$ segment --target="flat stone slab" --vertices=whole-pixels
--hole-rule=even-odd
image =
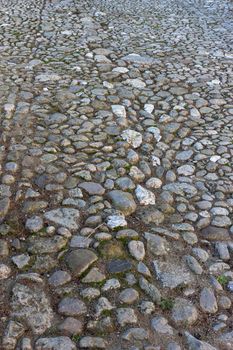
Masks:
[[[136,207],[137,207],[133,197],[130,193],[118,190],[114,190],[110,192],[109,192],[108,196],[112,202],[114,207],[119,210],[125,215],[129,215],[133,213],[136,209]]]
[[[88,194],[93,195],[103,195],[105,192],[105,190],[103,186],[98,183],[90,182],[84,182],[79,184],[79,187],[85,190]]]
[[[118,273],[125,272],[130,270],[132,266],[130,262],[126,260],[117,259],[113,259],[115,260],[112,260],[107,264],[107,268],[109,273]]]
[[[79,210],[71,208],[58,208],[60,209],[55,209],[45,213],[44,216],[47,220],[53,223],[67,228],[72,231],[76,230],[79,228],[79,224],[80,214]]]
[[[188,347],[188,350],[216,350],[218,349],[214,347],[207,343],[203,341],[201,341],[193,336],[188,332],[185,332],[185,335]]]
[[[58,235],[54,235],[56,236],[50,238],[44,237],[38,237],[34,236],[30,237],[28,241],[29,243],[28,247],[28,251],[33,254],[55,253],[62,249],[66,244],[67,242],[67,238]]]
[[[35,350],[74,350],[76,349],[76,345],[75,344],[69,337],[65,336],[61,336],[59,337],[55,337],[41,338],[37,340],[35,346]]]
[[[142,65],[150,65],[156,62],[157,61],[149,56],[142,56],[138,54],[133,54],[135,53],[122,57],[122,60],[132,63],[134,63]]]
[[[86,249],[78,249],[73,251],[67,255],[66,260],[67,264],[75,276],[79,276],[84,272],[98,259],[97,255],[90,250]]]
[[[47,125],[58,124],[65,122],[67,119],[67,117],[63,114],[59,113],[55,113],[51,115],[49,115],[49,116],[45,118],[45,122]]]
[[[168,262],[153,261],[153,263],[155,270],[156,275],[163,287],[167,287],[168,288],[173,289],[179,286],[180,285],[187,285],[193,282],[193,278],[191,274],[184,264],[176,264],[174,261],[170,263]]]
[[[28,325],[34,334],[39,335],[44,333],[47,329],[51,327],[53,318],[53,311],[50,305],[50,302],[43,289],[43,285],[30,281],[30,285],[24,285],[20,283],[16,283],[12,291],[12,297],[11,304],[12,312],[10,316],[15,317]]]
[[[77,298],[76,298],[67,297],[62,300],[61,301],[58,306],[58,312],[63,315],[70,316],[79,316],[84,314],[87,312],[87,308],[83,301]]]
[[[211,241],[223,241],[230,240],[230,237],[229,232],[227,229],[213,226],[209,226],[201,230],[201,234],[202,238]]]
[[[35,79],[39,82],[43,83],[48,82],[55,82],[61,80],[61,76],[57,75],[59,74],[44,73],[46,74],[41,74],[37,76],[36,77]]]

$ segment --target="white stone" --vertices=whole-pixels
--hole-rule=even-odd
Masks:
[[[154,193],[144,188],[140,185],[137,185],[135,192],[137,198],[140,203],[140,204],[145,205],[155,204],[155,197]]]
[[[131,144],[133,148],[137,148],[141,145],[142,141],[142,136],[139,132],[129,129],[125,130],[124,130],[122,134],[121,133],[122,138],[130,144]]]
[[[116,311],[117,315],[116,313],[117,320],[120,326],[123,327],[126,325],[130,324],[134,324],[138,322],[136,314],[134,310],[130,308],[118,308]]]
[[[137,260],[140,261],[144,259],[145,255],[145,250],[143,242],[135,240],[133,240],[129,242],[128,246],[130,254]]]
[[[116,72],[123,74],[128,72],[129,70],[127,68],[123,67],[117,67],[115,68],[111,71]]]
[[[177,170],[177,171],[179,175],[188,176],[193,175],[194,171],[195,171],[195,167],[192,165],[182,165],[184,166],[180,166]]]
[[[154,105],[150,104],[145,104],[144,106],[144,110],[149,113],[152,113],[154,109]]]
[[[127,79],[126,83],[127,83],[133,87],[136,88],[141,89],[145,88],[146,85],[142,80],[138,79]]]
[[[168,324],[168,320],[161,316],[160,316],[153,318],[151,322],[152,328],[157,332],[162,334],[173,335],[173,331],[172,327]]]
[[[79,222],[80,214],[78,210],[77,209],[69,208],[61,208],[57,209],[44,213],[44,217],[48,220],[63,227],[65,227],[69,229],[70,230],[77,230],[79,227]]]
[[[120,105],[112,105],[111,107],[113,112],[117,117],[121,118],[123,118],[121,117],[126,118],[126,111],[124,106]]]
[[[159,178],[155,178],[154,177],[150,178],[148,181],[147,179],[146,186],[149,188],[157,189],[161,187],[162,186],[162,182]]]
[[[210,157],[210,161],[215,162],[217,162],[220,158],[221,160],[221,156],[217,155],[212,156]]]
[[[118,289],[122,286],[121,285],[118,279],[114,278],[107,280],[103,287],[102,286],[102,291],[104,292],[114,289]]]
[[[47,73],[49,74],[41,74],[35,77],[37,78],[34,78],[40,82],[50,82],[50,81],[52,82],[61,80],[61,77],[57,74],[51,74]]]
[[[0,263],[0,280],[5,279],[9,277],[11,273],[11,268],[8,266],[2,263],[1,265]]]
[[[156,141],[158,142],[160,141],[162,137],[160,133],[160,129],[156,127],[149,127],[147,130],[151,133],[152,133]]]
[[[12,258],[13,263],[20,269],[24,268],[28,264],[30,260],[30,256],[27,254],[22,254],[14,256]]]
[[[201,116],[200,112],[195,108],[192,108],[190,111],[191,116],[194,118],[200,118]]]
[[[127,226],[127,223],[124,216],[122,215],[112,215],[108,217],[107,222],[107,226],[112,229],[119,227],[123,227]]]
[[[152,158],[152,162],[153,166],[159,166],[161,163],[160,158],[154,155],[153,154],[151,160]]]

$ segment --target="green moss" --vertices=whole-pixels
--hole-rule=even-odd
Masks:
[[[163,310],[171,310],[173,308],[174,302],[172,299],[168,298],[163,298],[162,300],[161,298],[160,306],[162,309]]]
[[[72,341],[77,342],[80,340],[81,336],[82,335],[77,334],[72,336]]]
[[[217,277],[217,281],[221,284],[223,288],[225,288],[229,280],[228,277],[225,276],[225,275],[221,275]]]

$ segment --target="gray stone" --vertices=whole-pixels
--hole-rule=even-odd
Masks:
[[[28,219],[27,220],[25,226],[30,232],[35,233],[39,231],[43,228],[43,221],[40,217],[36,216],[33,217]]]
[[[140,341],[145,340],[149,338],[149,331],[148,331],[143,328],[130,328],[122,334],[122,339],[132,342],[136,341]]]
[[[111,260],[107,265],[107,268],[109,273],[119,273],[126,272],[130,270],[131,270],[132,266],[130,262],[126,260],[117,259],[113,259],[115,260]]]
[[[57,113],[53,113],[55,114],[49,115],[49,116],[45,118],[45,123],[48,125],[56,124],[60,124],[66,121],[67,120],[67,116],[63,115],[65,114]]]
[[[139,284],[141,289],[151,298],[151,300],[158,304],[159,304],[161,300],[161,296],[160,292],[157,287],[153,284],[148,282],[144,277],[141,277],[139,280]]]
[[[166,350],[181,350],[181,347],[175,342],[170,342],[168,345]]]
[[[145,250],[143,242],[135,240],[133,240],[129,242],[128,246],[130,254],[137,260],[139,261],[144,259],[145,255]]]
[[[141,65],[150,65],[156,62],[156,60],[149,56],[142,56],[138,54],[134,53],[131,53],[126,56],[122,57],[122,60],[129,62],[135,63]]]
[[[70,247],[73,248],[89,248],[90,244],[92,243],[92,239],[91,238],[75,235],[74,235],[71,240],[70,243]]]
[[[196,322],[196,321],[198,317],[198,313],[196,307],[189,301],[185,299],[181,298],[175,298],[175,303],[172,309],[172,318],[174,322],[178,325],[182,325],[180,324],[187,325],[191,325]]]
[[[211,226],[209,226],[201,230],[201,235],[203,239],[206,239],[212,241],[221,241],[229,240],[230,238],[228,230],[224,228],[217,227]]]
[[[138,213],[139,216],[143,222],[144,223],[148,225],[151,224],[159,225],[163,222],[165,218],[163,213],[160,211],[151,206],[151,207],[140,209]]]
[[[189,151],[183,151],[178,153],[176,157],[176,159],[182,161],[186,161],[192,157],[193,153],[193,151],[191,150],[187,150]]]
[[[58,306],[58,312],[63,315],[70,316],[79,316],[84,314],[87,312],[87,308],[85,304],[80,299],[76,298],[67,297],[63,299],[62,299]]]
[[[43,284],[42,285],[36,282],[32,282],[30,279],[30,285],[24,285],[20,283],[15,284],[12,290],[12,294],[11,305],[12,309],[11,316],[16,318],[27,324],[34,334],[39,335],[45,332],[49,328],[51,327],[53,318],[53,312],[49,300],[44,291]],[[28,277],[25,275],[25,280]]]
[[[27,254],[22,254],[14,256],[12,258],[13,263],[20,269],[22,269],[29,264],[30,260],[30,256]]]
[[[106,277],[98,268],[92,268],[86,276],[82,279],[82,283],[93,283],[105,281]]]
[[[35,350],[74,350],[76,349],[76,345],[75,344],[69,337],[65,336],[61,336],[59,337],[53,337],[45,338],[41,338],[37,340],[35,346]]]
[[[173,335],[174,332],[173,331],[172,327],[168,324],[168,320],[161,316],[160,316],[153,318],[151,321],[151,325],[152,327],[157,333],[169,335]]]
[[[71,317],[67,317],[58,327],[58,328],[63,334],[70,335],[77,335],[82,334],[83,328],[83,323],[79,320],[75,318]]]
[[[84,337],[80,340],[79,345],[80,348],[97,349],[106,349],[107,345],[107,341],[102,338],[98,337],[87,336],[85,337]]]
[[[115,209],[119,210],[125,215],[129,215],[136,211],[136,204],[133,197],[130,193],[121,191],[119,190],[114,190],[110,192],[109,191],[108,196],[112,202]]]
[[[171,191],[170,192],[178,195],[185,196],[188,198],[192,198],[193,197],[197,194],[197,190],[194,186],[187,183],[181,182],[176,182],[168,184],[164,186],[163,185],[163,190],[167,191]]]
[[[66,258],[66,261],[74,276],[79,276],[84,272],[98,259],[97,255],[90,250],[86,249],[77,249],[68,254]]]
[[[100,296],[100,292],[97,288],[93,288],[89,287],[91,288],[86,288],[81,291],[80,293],[82,297],[87,299],[90,300],[94,299]]]
[[[218,349],[214,347],[207,343],[203,341],[201,341],[192,336],[190,333],[186,332],[185,331],[185,336],[187,341],[188,349],[189,350],[216,350]]]
[[[221,347],[225,350],[225,349],[227,350],[231,350],[233,346],[233,331],[228,332],[221,335],[218,339],[218,342]]]
[[[129,324],[133,324],[137,323],[137,317],[134,310],[130,308],[118,308],[116,311],[116,315],[117,321],[121,327],[125,327],[124,326]]]
[[[55,253],[59,251],[64,247],[66,246],[67,242],[67,238],[59,235],[56,235],[51,238],[43,237],[39,237],[33,236],[28,239],[28,251],[31,253],[36,254]]]
[[[173,289],[179,286],[192,284],[191,283],[193,282],[193,278],[190,273],[187,269],[185,265],[182,263],[179,264],[171,261],[172,262],[165,262],[155,261],[153,262],[157,278],[159,279],[163,286],[168,288]]]
[[[202,274],[203,270],[201,266],[195,258],[190,255],[186,255],[188,256],[185,256],[185,260],[187,263],[187,264],[191,270],[192,271],[196,274],[198,275]]]
[[[155,309],[155,304],[153,302],[147,301],[142,301],[139,306],[139,308],[142,314],[149,315],[153,313],[154,313]]]
[[[127,304],[132,304],[139,299],[139,294],[135,289],[131,288],[126,288],[128,289],[124,289],[119,295],[119,299],[120,303]]]
[[[11,350],[15,349],[16,344],[19,337],[20,337],[24,334],[25,330],[25,326],[19,322],[13,321],[9,321],[3,335],[2,339],[2,343],[3,349],[7,350]]]
[[[209,313],[216,313],[218,310],[217,300],[216,299],[213,291],[209,288],[206,287],[202,289],[200,296],[200,306],[202,310],[203,311]]]
[[[139,264],[138,262],[137,271],[147,277],[151,277],[151,273],[147,266],[142,262],[140,260]]]
[[[67,228],[72,231],[79,229],[80,213],[77,209],[69,208],[58,208],[60,209],[56,209],[46,212],[44,215],[45,219],[52,222],[53,223]]]
[[[145,237],[147,241],[147,250],[153,254],[155,256],[159,256],[166,255],[168,252],[168,244],[166,240],[158,235],[145,232]]]
[[[49,82],[51,81],[54,82],[61,80],[61,77],[57,74],[51,74],[45,73],[47,74],[41,74],[37,76],[36,75],[36,80],[37,80],[42,83]]]
[[[49,284],[55,287],[57,287],[63,285],[67,283],[71,280],[71,277],[69,273],[65,271],[60,270],[53,273],[48,280]]]
[[[104,190],[103,186],[98,183],[90,182],[84,182],[79,184],[79,187],[85,190],[88,194],[93,195],[103,195],[105,192],[105,188]]]
[[[106,311],[110,311],[114,309],[114,307],[109,301],[106,297],[100,297],[98,300],[98,301],[95,306],[96,312],[96,316],[99,317],[102,313]]]

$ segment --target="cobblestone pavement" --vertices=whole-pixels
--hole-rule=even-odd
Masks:
[[[233,195],[233,84],[231,43],[233,26],[233,3],[226,0],[92,0],[54,0],[0,0],[0,174],[0,320],[1,350],[63,350],[86,349],[131,350],[233,350],[232,312],[233,292]]]

